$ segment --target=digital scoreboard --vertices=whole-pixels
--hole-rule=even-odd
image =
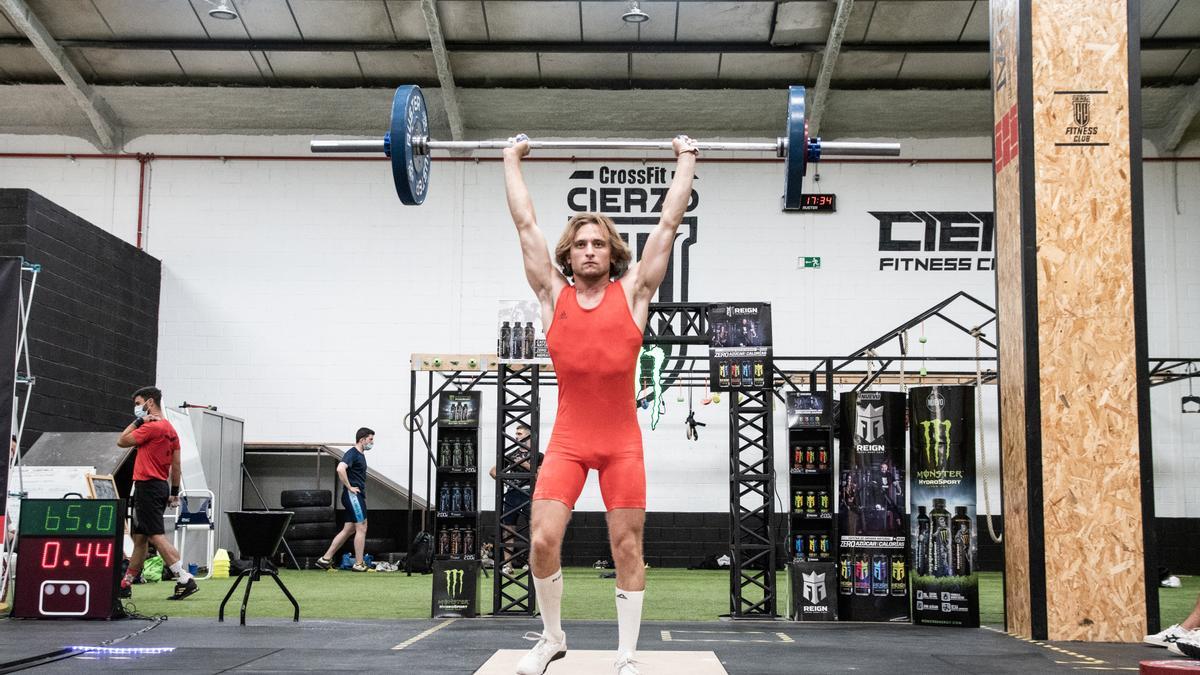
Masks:
[[[123,552],[122,546],[125,509],[124,500],[49,499],[25,499],[21,501],[16,578],[12,616],[22,618],[78,618],[107,619],[114,618]]]

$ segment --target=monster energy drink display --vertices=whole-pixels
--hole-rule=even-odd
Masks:
[[[437,423],[439,427],[478,427],[481,404],[481,393],[477,391],[467,391],[465,392],[443,392],[439,398],[439,409]]]
[[[708,306],[708,323],[710,343],[710,380],[712,391],[760,390],[772,388],[772,353],[770,303],[722,303]]]
[[[479,586],[480,582],[479,562],[456,560],[451,561],[435,559],[433,563],[433,595],[431,617],[436,618],[448,618],[475,617],[478,612]]]
[[[841,620],[862,621],[907,621],[909,617],[907,541],[908,537],[905,485],[905,396],[897,392],[866,391],[846,393],[841,396],[841,409],[847,417],[841,434],[838,516],[838,615]]]
[[[798,561],[788,564],[791,581],[791,619],[801,621],[832,621],[838,618],[837,590],[835,586],[837,582],[837,567],[834,563]]]
[[[910,390],[911,490],[912,506],[917,512],[912,531],[914,617],[915,623],[979,627],[978,578],[975,572],[977,541],[974,525],[976,512],[975,439],[975,413],[972,387],[962,386],[915,387]]]
[[[535,301],[501,301],[498,317],[497,356],[500,363],[549,363],[549,355],[546,347],[540,305]]]

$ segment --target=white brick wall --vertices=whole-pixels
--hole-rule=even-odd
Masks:
[[[418,209],[397,204],[385,162],[205,161],[156,160],[152,165],[146,246],[164,262],[158,376],[170,404],[185,400],[215,404],[247,419],[246,438],[255,441],[347,442],[356,427],[366,424],[379,433],[371,464],[403,483],[407,475],[408,355],[413,352],[478,352],[493,349],[497,300],[528,296],[504,200],[501,169],[495,162],[437,162],[429,201]],[[698,241],[691,250],[690,300],[764,300],[773,303],[777,353],[810,355],[847,353],[960,289],[992,303],[995,282],[988,272],[878,272],[878,229],[870,210],[992,210],[989,164],[825,164],[817,191],[838,193],[839,213],[795,215],[777,211],[783,168],[776,164],[704,164],[698,170]],[[1151,356],[1200,355],[1200,273],[1191,260],[1200,248],[1197,164],[1178,164],[1178,214],[1172,164],[1148,163],[1145,170],[1147,271]],[[697,418],[707,423],[697,444],[684,439],[685,407],[669,392],[665,417],[656,432],[644,424],[651,510],[720,511],[728,505],[726,405],[697,406]],[[138,164],[131,161],[0,158],[0,186],[31,188],[130,242],[135,235]],[[1158,515],[1200,517],[1200,416],[1180,416],[1178,406],[1186,385],[1152,390]],[[128,150],[161,154],[305,154],[307,137],[145,137]],[[526,168],[540,216],[552,243],[564,218],[571,171],[599,166],[598,162],[532,163]],[[987,139],[906,142],[906,154],[925,157],[987,156]],[[65,138],[0,136],[0,152],[89,152],[85,144]],[[971,354],[972,341],[932,323],[926,325],[928,355]],[[986,422],[993,508],[998,511],[994,414]],[[485,451],[494,444],[494,395],[485,391]],[[556,400],[552,388],[543,392],[543,437],[548,439]],[[602,509],[593,475],[579,505],[583,509]],[[797,270],[796,257],[821,255],[822,270]],[[995,388],[985,389],[985,409],[995,410]],[[494,499],[485,481],[482,504]],[[418,464],[417,485],[424,485],[423,467]],[[632,159],[612,166],[639,167]]]

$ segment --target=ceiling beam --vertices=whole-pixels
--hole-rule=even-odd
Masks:
[[[443,43],[448,51],[592,53],[724,53],[757,54],[818,53],[825,49],[827,43],[803,43],[776,45],[763,42],[674,42],[554,41],[500,41],[494,42],[452,41]],[[381,51],[418,52],[431,50],[431,43],[423,41],[392,41],[386,42],[258,40],[156,39],[139,40],[131,39],[102,40],[86,39],[61,39],[57,44],[64,48],[132,50],[345,52],[350,51],[372,52]],[[842,43],[841,52],[872,53],[989,53],[990,47],[987,41],[917,41],[907,42]],[[1200,39],[1143,39],[1140,47],[1145,51],[1179,51],[1200,49]],[[18,37],[2,37],[0,46],[30,46],[30,40]]]
[[[458,141],[464,138],[464,125],[449,57],[437,12],[435,0],[422,0],[421,5],[425,20],[438,76],[444,107],[446,111],[453,141]]]
[[[838,0],[825,47],[820,70],[816,79],[811,104],[808,108],[807,126],[810,137],[819,138],[820,127],[830,86],[831,79],[834,72],[853,5],[855,0]]]
[[[1200,113],[1200,80],[1190,87],[1179,105],[1175,114],[1171,121],[1164,126],[1164,131],[1161,137],[1161,151],[1169,153],[1174,152],[1181,143],[1186,132]]]
[[[0,0],[0,6],[16,29],[22,32],[47,63],[61,79],[72,97],[87,117],[94,131],[97,147],[105,152],[119,151],[123,143],[123,132],[117,122],[117,117],[106,102],[83,77],[66,55],[63,48],[58,44],[24,0]]]

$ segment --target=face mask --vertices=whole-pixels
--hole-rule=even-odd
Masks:
[[[148,413],[145,406],[139,405],[134,407],[134,411],[135,417],[139,419],[144,419]]]
[[[375,443],[371,442],[364,445],[364,450],[367,451],[371,450],[373,448],[374,444]]]

